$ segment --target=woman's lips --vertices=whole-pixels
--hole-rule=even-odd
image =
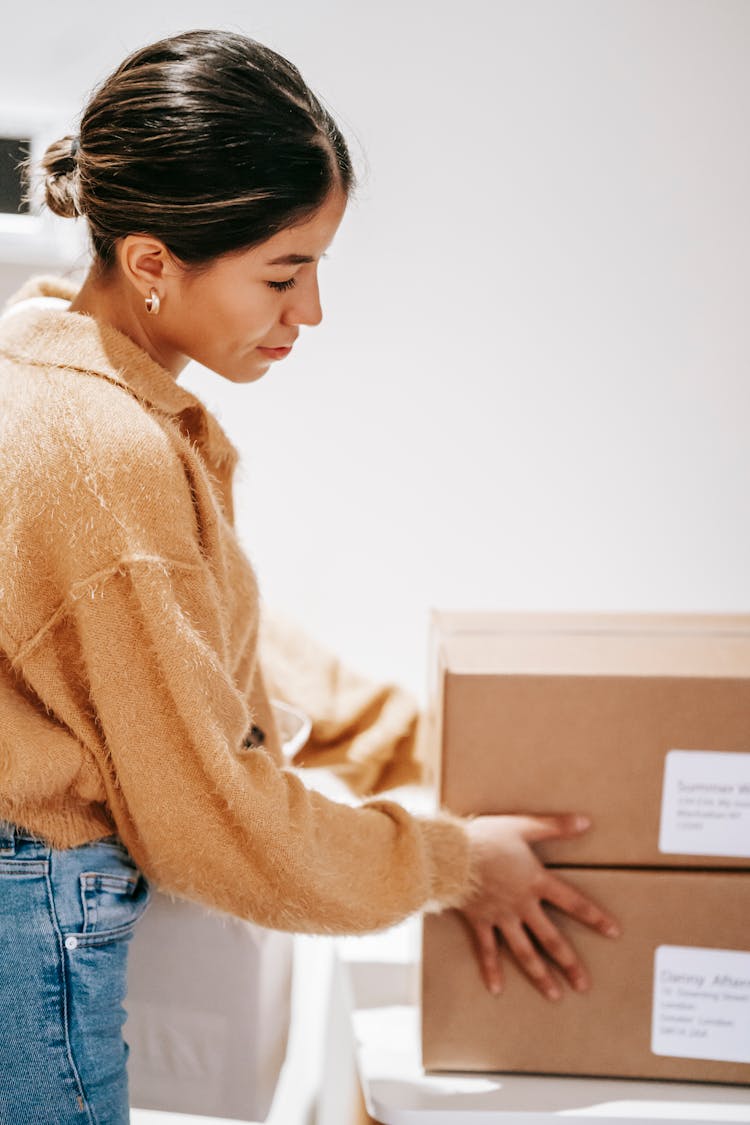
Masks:
[[[277,348],[258,347],[258,350],[268,356],[275,359],[281,359],[290,353],[292,349],[291,347]]]

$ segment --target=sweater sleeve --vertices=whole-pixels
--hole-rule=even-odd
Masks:
[[[390,925],[417,910],[459,905],[467,890],[469,857],[464,823],[444,812],[435,818],[415,818],[395,802],[377,799],[352,808],[308,789],[293,771],[279,766],[262,747],[242,747],[251,717],[204,624],[212,598],[200,571],[151,561],[112,570],[72,604],[74,619],[87,672],[89,692],[103,737],[100,762],[109,804],[120,835],[139,867],[163,889],[276,929],[328,933],[358,933]]]
[[[301,709],[311,718],[311,734],[292,760],[297,767],[323,767],[334,774],[356,795],[362,797],[403,785],[426,783],[432,779],[432,763],[429,756],[430,729],[428,713],[420,709],[415,698],[396,682],[376,682],[350,666],[287,615],[263,601],[260,622],[260,658],[269,694]]]
[[[173,450],[164,450],[161,462],[150,456],[151,488],[138,494],[137,516],[113,494],[97,490],[98,509],[117,521],[121,542],[132,546],[130,526],[137,519],[137,550],[121,551],[111,564],[77,577],[68,594],[66,616],[77,656],[75,675],[83,677],[99,740],[94,748],[115,827],[141,870],[163,890],[276,929],[322,933],[359,933],[391,925],[416,911],[460,905],[474,885],[465,821],[446,812],[430,817],[415,817],[394,801],[379,799],[352,808],[311,790],[261,746],[246,745],[246,734],[255,717],[233,676],[228,638],[232,624],[217,592],[216,562],[210,562],[195,533],[194,496],[203,486],[194,479],[192,495]]]

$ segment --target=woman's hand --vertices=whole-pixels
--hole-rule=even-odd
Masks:
[[[588,818],[570,814],[551,816],[523,815],[482,816],[469,820],[470,847],[481,878],[481,887],[461,909],[474,934],[482,975],[489,990],[496,995],[502,991],[503,975],[494,926],[499,930],[519,965],[543,995],[552,1000],[560,999],[562,992],[554,974],[531,940],[527,929],[562,970],[575,990],[584,991],[591,985],[588,974],[571,945],[548,916],[542,905],[545,900],[608,937],[618,936],[620,930],[615,920],[600,907],[544,866],[529,845],[534,842],[554,838],[570,838],[586,830],[590,824]]]

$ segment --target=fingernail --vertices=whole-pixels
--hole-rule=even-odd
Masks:
[[[500,982],[497,980],[493,980],[490,984],[490,992],[495,996],[499,996],[502,990]]]
[[[559,1000],[562,994],[558,988],[554,987],[549,987],[547,990],[547,994],[548,998],[552,1000]]]
[[[582,830],[586,829],[591,826],[591,821],[589,817],[580,815],[575,818],[575,825],[576,829]]]
[[[587,991],[589,986],[588,980],[584,976],[580,976],[574,979],[574,987],[577,991],[582,992]]]
[[[613,923],[606,925],[604,933],[608,936],[613,937],[620,936],[621,932],[620,927]]]

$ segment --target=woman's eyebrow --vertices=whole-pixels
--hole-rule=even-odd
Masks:
[[[309,263],[314,261],[313,257],[305,255],[295,254],[291,253],[271,260],[266,264],[271,265],[293,265],[305,263]]]
[[[314,262],[316,260],[311,256],[291,253],[271,260],[266,263],[268,265],[294,265]],[[328,255],[325,253],[320,256],[325,259]]]

